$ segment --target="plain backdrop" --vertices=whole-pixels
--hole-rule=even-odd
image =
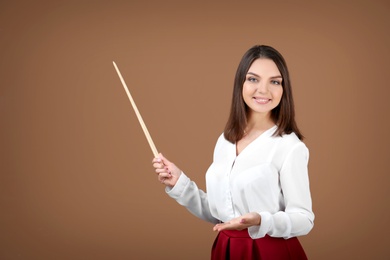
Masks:
[[[229,111],[235,70],[244,52],[255,44],[268,44],[279,50],[287,60],[292,80],[298,122],[310,151],[309,171],[314,211],[316,215],[314,230],[300,239],[310,259],[388,259],[390,255],[388,234],[390,217],[388,197],[389,183],[389,113],[390,5],[388,1],[74,1],[22,1],[0,0],[0,259],[209,259],[211,247],[216,235],[212,230],[212,225],[196,218],[166,195],[151,166],[153,156],[111,61],[118,64],[159,151],[175,163],[204,190],[205,186],[204,174],[211,162],[214,145],[223,130]]]

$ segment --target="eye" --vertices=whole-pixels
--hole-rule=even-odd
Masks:
[[[258,80],[254,77],[247,77],[247,81],[252,82],[258,82]]]
[[[281,81],[276,80],[272,80],[271,83],[275,85],[281,85]]]

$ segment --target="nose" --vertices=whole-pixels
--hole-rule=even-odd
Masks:
[[[257,90],[260,93],[267,93],[268,91],[268,86],[266,82],[264,81],[260,81],[258,85]]]

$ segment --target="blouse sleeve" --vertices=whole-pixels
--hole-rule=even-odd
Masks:
[[[265,236],[267,234],[273,237],[280,237],[287,238],[305,235],[311,230],[314,224],[314,214],[312,211],[312,204],[309,186],[308,167],[309,152],[304,143],[300,142],[294,146],[286,157],[280,171],[280,184],[282,189],[284,200],[285,210],[277,212],[273,214],[269,212],[259,212],[261,219],[261,226],[253,226],[248,229],[249,233],[252,238],[257,238]]]
[[[209,205],[206,193],[198,188],[195,182],[192,181],[182,172],[175,186],[171,188],[167,186],[165,190],[169,196],[177,201],[181,205],[187,208],[191,213],[199,218],[212,223],[219,223],[220,221],[212,216],[209,207]]]

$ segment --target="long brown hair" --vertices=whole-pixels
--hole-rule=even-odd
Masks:
[[[276,50],[270,46],[262,45],[256,45],[249,49],[242,58],[237,69],[235,77],[230,115],[224,130],[225,139],[233,143],[237,142],[244,136],[244,132],[247,125],[247,118],[249,109],[245,102],[244,103],[242,92],[247,72],[254,61],[261,58],[271,59],[277,66],[283,78],[282,82],[283,94],[279,105],[271,111],[271,117],[277,126],[274,136],[281,136],[284,134],[289,134],[293,132],[302,140],[303,136],[299,130],[295,121],[295,114],[291,83],[287,66],[283,56]]]

